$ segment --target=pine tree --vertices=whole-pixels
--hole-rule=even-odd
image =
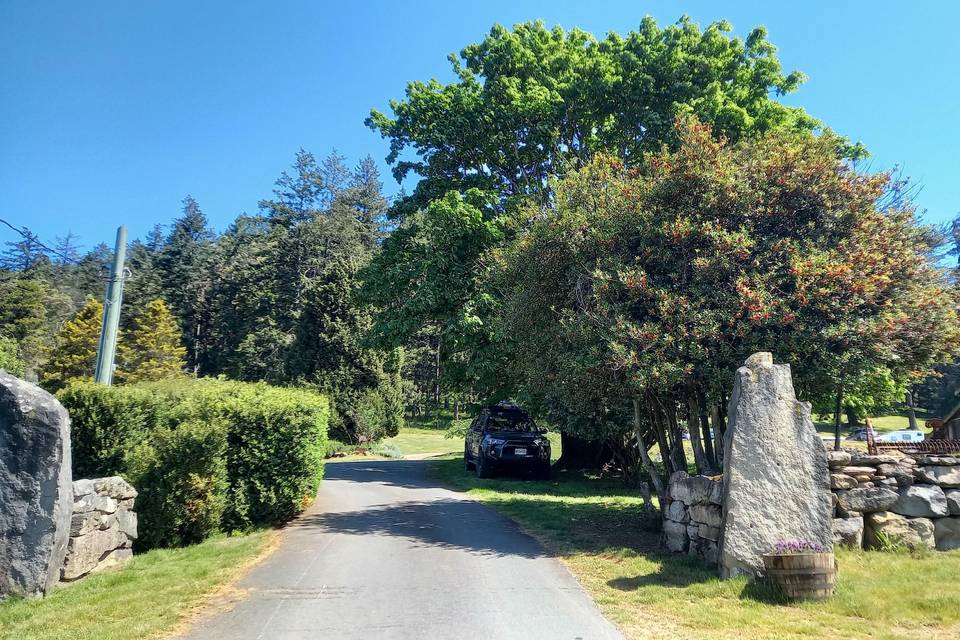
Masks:
[[[103,314],[103,305],[98,301],[91,299],[71,319],[67,321],[56,335],[51,359],[40,370],[41,383],[49,390],[56,391],[74,379],[93,378]]]
[[[186,350],[182,345],[179,327],[165,302],[161,299],[155,299],[147,304],[135,319],[131,328],[123,332],[119,347],[118,379],[126,383],[145,381],[154,381],[178,376],[184,371]]]
[[[214,271],[212,264],[214,233],[208,226],[206,218],[195,199],[188,195],[183,202],[183,215],[174,222],[156,262],[164,285],[164,298],[179,321],[187,354],[188,367],[195,371],[206,372],[210,340],[209,327],[210,300]]]

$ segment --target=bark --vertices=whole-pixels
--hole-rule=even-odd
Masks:
[[[687,404],[687,426],[693,451],[697,471],[700,475],[705,472],[709,466],[705,455],[698,422],[698,410],[695,398],[692,393],[688,393]]]
[[[697,417],[702,434],[703,441],[705,448],[705,454],[707,458],[710,472],[717,470],[717,459],[714,448],[707,411],[706,399],[702,391],[698,390],[696,396],[696,401],[698,409],[698,413]]]
[[[641,424],[640,409],[640,402],[638,398],[633,398],[633,422],[634,432],[637,442],[643,467],[647,472],[650,477],[653,486],[657,494],[662,509],[666,503],[666,492],[664,483],[657,471],[649,455]]]
[[[909,424],[909,430],[918,430],[918,427],[915,409],[913,388],[909,387],[906,393],[905,401],[906,401]]]
[[[834,450],[838,451],[841,450],[840,428],[843,393],[842,386],[838,386],[835,404],[834,421]]]

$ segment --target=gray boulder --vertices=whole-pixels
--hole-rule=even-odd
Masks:
[[[906,516],[927,518],[934,517],[943,517],[949,515],[949,510],[944,492],[939,486],[926,484],[916,484],[900,490],[898,500],[889,510],[895,513]]]
[[[779,540],[805,540],[831,548],[833,515],[829,470],[823,444],[810,418],[810,405],[796,400],[789,364],[774,365],[771,353],[756,353],[736,373],[734,387],[728,407],[728,426],[725,436],[724,505],[720,551],[720,568],[724,578],[739,574],[754,576],[763,570],[763,555],[772,551]]]
[[[689,506],[699,504],[710,504],[712,498],[719,493],[719,483],[704,476],[692,476],[694,477],[678,478],[672,483],[670,490],[670,497],[674,500],[678,500]]]
[[[0,520],[0,595],[36,596],[49,593],[59,578],[70,530],[72,506],[71,451],[68,413],[52,395],[36,386],[0,371]]]
[[[670,550],[676,552],[683,552],[687,551],[689,540],[687,532],[687,525],[669,520],[665,520],[663,524],[664,544]]]
[[[863,543],[864,523],[863,517],[840,519],[834,519],[833,524],[833,538],[834,544],[846,546],[852,548],[862,548]]]
[[[960,487],[960,466],[924,466],[916,468],[916,475],[919,481],[940,486],[946,488],[956,488]]]
[[[960,517],[949,517],[947,518],[941,518],[934,521],[934,533],[936,549],[941,550],[947,550],[960,549]]]
[[[711,527],[718,528],[722,525],[722,511],[720,507],[716,505],[708,504],[710,505],[694,505],[689,508],[690,519],[699,523],[707,525]]]
[[[887,511],[867,514],[865,518],[864,543],[867,548],[882,548],[885,541],[895,544],[903,544],[910,548],[934,548],[935,544],[934,535],[934,526],[931,520],[924,518],[907,518],[892,512]]]
[[[831,489],[839,489],[844,490],[856,488],[858,485],[858,481],[851,476],[841,473],[830,473],[831,481]]]
[[[826,452],[828,465],[831,469],[839,469],[849,465],[852,458],[851,454],[845,451],[839,451],[831,450]]]
[[[894,480],[899,487],[906,487],[914,484],[914,471],[912,467],[906,465],[884,464],[880,464],[877,468],[878,474]]]
[[[898,500],[900,495],[895,491],[886,487],[873,487],[871,488],[855,488],[838,494],[839,503],[844,510],[865,513],[889,510]]]
[[[948,490],[944,492],[948,507],[949,514],[952,516],[956,516],[960,515],[960,489],[956,489],[954,490]]]
[[[673,521],[681,523],[689,522],[689,516],[687,508],[680,500],[672,500],[669,504],[665,512],[665,517]]]

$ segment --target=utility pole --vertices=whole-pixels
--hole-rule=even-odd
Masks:
[[[110,386],[112,382],[113,377],[120,312],[122,301],[124,280],[126,275],[124,265],[127,240],[127,230],[122,224],[118,229],[113,263],[107,285],[102,326],[95,370],[95,381],[99,384]]]

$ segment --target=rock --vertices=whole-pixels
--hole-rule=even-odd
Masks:
[[[866,487],[853,489],[838,494],[839,503],[844,510],[865,513],[889,510],[898,500],[899,496],[897,491],[884,487]]]
[[[70,539],[65,562],[62,573],[62,581],[72,581],[89,573],[98,567],[102,559],[110,552],[124,547],[127,539],[115,521],[113,528],[106,531],[100,531]]]
[[[689,506],[697,504],[708,504],[717,488],[718,483],[705,476],[696,476],[677,479],[670,487],[670,497],[674,500],[678,500]]]
[[[699,533],[699,524],[691,523],[687,525],[686,529],[687,531],[687,535],[690,540],[692,544],[700,538]]]
[[[830,473],[831,483],[831,489],[851,489],[858,486],[858,482],[852,477],[848,475],[840,473]]]
[[[916,469],[916,476],[919,481],[944,487],[955,488],[960,487],[960,466],[921,466]]]
[[[949,490],[944,492],[947,501],[949,514],[952,516],[960,515],[960,490]]]
[[[840,468],[848,465],[851,460],[851,454],[845,451],[836,451],[832,450],[827,452],[827,457],[828,465],[831,469]]]
[[[665,515],[665,517],[675,522],[684,523],[689,522],[689,516],[687,507],[680,500],[672,500],[668,506]]]
[[[0,371],[0,511],[0,595],[36,596],[48,593],[57,581],[64,558],[71,524],[72,500],[71,451],[68,413],[53,396],[36,386]]]
[[[949,466],[960,465],[960,458],[950,456],[928,455],[925,456],[919,455],[914,457],[916,464],[925,466],[929,465],[936,466]]]
[[[687,527],[685,524],[674,522],[670,520],[665,520],[663,524],[663,529],[665,546],[670,550],[676,552],[686,552],[689,540],[687,533]]]
[[[119,476],[113,476],[111,477],[99,478],[93,481],[95,486],[95,490],[98,494],[110,497],[118,501],[122,501],[128,499],[137,497],[138,493],[135,488]]]
[[[897,485],[901,487],[911,486],[914,482],[914,471],[911,467],[903,465],[885,464],[881,464],[876,468],[879,474],[888,478],[895,480]]]
[[[910,519],[889,511],[868,514],[865,518],[864,543],[867,548],[882,548],[884,538],[893,544],[902,543],[911,548],[935,548],[933,523],[929,519],[921,518]]]
[[[710,564],[716,564],[718,555],[718,548],[717,543],[708,539],[702,538],[695,541],[691,541],[688,552],[689,555],[697,557]]]
[[[883,464],[896,464],[899,460],[897,456],[883,454],[879,455],[872,455],[856,453],[851,456],[852,464],[860,466],[877,466]]]
[[[810,405],[796,400],[789,364],[774,365],[770,353],[756,353],[736,372],[734,388],[728,406],[728,423],[724,445],[725,470],[722,530],[720,548],[721,573],[725,577],[741,574],[754,576],[763,571],[762,556],[773,549],[779,540],[803,540],[831,547],[833,513],[828,466],[823,443],[810,418]]]
[[[722,523],[722,509],[716,505],[695,505],[690,507],[690,520],[716,528],[720,527]]]
[[[723,502],[723,486],[722,482],[715,482],[711,492],[708,502],[713,505],[722,506]]]
[[[87,479],[83,479],[79,480],[75,480],[72,484],[73,496],[74,501],[81,497],[94,493],[95,489],[93,480]]]
[[[716,542],[720,540],[721,530],[719,527],[713,527],[702,523],[699,527],[698,534],[699,538],[710,540]]]
[[[853,548],[862,548],[863,544],[864,520],[861,516],[856,518],[842,519],[834,519],[833,524],[833,543]]]
[[[945,495],[940,486],[924,484],[916,484],[900,490],[899,498],[889,510],[901,515],[916,517],[940,517],[947,516],[949,512]]]
[[[862,466],[847,466],[842,468],[841,473],[852,476],[864,475],[868,477],[867,479],[875,474],[876,470],[872,467]]]
[[[884,478],[880,480],[879,479],[879,483],[887,487],[897,488],[899,485],[895,478]]]
[[[960,517],[949,517],[938,519],[934,521],[934,529],[935,545],[937,550],[947,550],[960,549]]]

